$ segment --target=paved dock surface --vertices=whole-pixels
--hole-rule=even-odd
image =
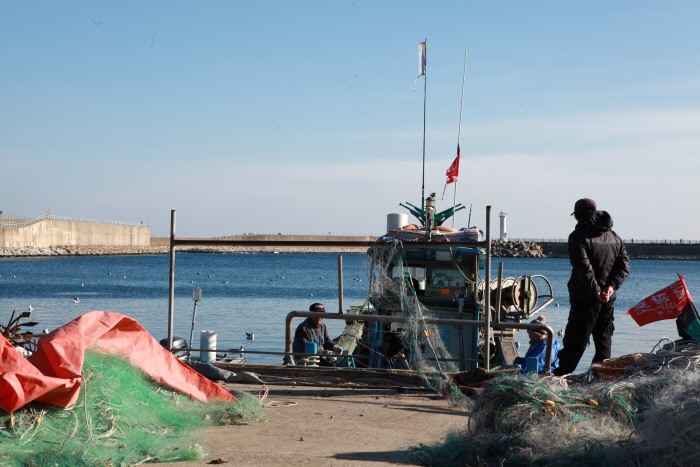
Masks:
[[[442,442],[448,432],[466,427],[469,412],[464,408],[454,407],[433,393],[409,391],[401,393],[387,389],[347,389],[292,386],[269,386],[269,393],[263,402],[276,405],[267,410],[268,420],[244,425],[211,427],[203,435],[205,458],[199,461],[159,464],[174,467],[189,467],[220,464],[238,467],[265,466],[285,467],[308,466],[385,466],[412,465],[409,448],[413,446]],[[260,386],[225,384],[226,387],[257,395]]]

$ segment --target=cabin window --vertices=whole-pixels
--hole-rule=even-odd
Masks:
[[[446,289],[444,288],[454,289],[464,287],[465,281],[464,277],[459,271],[450,269],[433,269],[430,280],[431,287],[434,288]]]

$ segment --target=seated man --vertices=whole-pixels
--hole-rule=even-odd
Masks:
[[[296,353],[305,353],[305,344],[308,342],[316,342],[319,354],[324,355],[324,350],[333,352],[335,344],[330,338],[325,324],[323,324],[323,318],[309,317],[297,326],[292,347],[292,351]],[[314,312],[326,312],[322,303],[315,303],[310,306],[309,311]],[[336,366],[335,362],[328,358],[321,356],[319,366]]]
[[[523,373],[526,369],[527,358],[533,357],[538,359],[537,370],[539,374],[543,374],[546,355],[547,335],[544,330],[527,330],[530,341],[530,346],[524,357],[518,357],[514,360],[514,364],[520,368]],[[551,369],[552,371],[558,367],[559,362],[558,357],[558,353],[561,347],[555,338],[552,345],[552,354]],[[541,315],[530,323],[537,324],[545,324],[545,317]]]

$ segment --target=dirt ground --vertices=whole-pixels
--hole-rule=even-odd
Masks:
[[[412,465],[409,447],[442,442],[448,432],[465,428],[468,418],[466,409],[454,407],[434,393],[410,391],[400,393],[392,389],[364,389],[314,388],[291,386],[269,386],[269,392],[263,402],[272,405],[267,411],[267,420],[246,425],[212,427],[205,432],[203,438],[205,458],[199,461],[160,464],[172,467],[189,467],[218,464],[240,467],[259,466],[383,466]],[[260,386],[225,384],[226,387],[258,395]]]

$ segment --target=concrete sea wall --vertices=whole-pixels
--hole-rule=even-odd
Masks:
[[[26,247],[47,248],[53,246],[150,246],[150,230],[149,226],[133,225],[122,223],[111,223],[85,220],[81,221],[68,218],[57,218],[53,216],[44,216],[20,223],[4,221],[0,222],[0,247],[7,248],[22,248]]]
[[[1,219],[0,224],[0,257],[27,256],[56,256],[73,255],[82,256],[168,254],[170,237],[150,237],[150,227],[141,225],[58,218],[54,216],[44,216],[36,219]],[[492,257],[528,257],[533,258],[568,257],[566,240],[535,240],[492,241]],[[642,259],[677,259],[700,260],[700,242],[690,242],[642,241],[624,243],[631,258]],[[180,246],[176,250],[186,252],[243,253],[250,254],[279,252],[365,254],[367,247],[338,247],[332,248],[300,247],[196,246]],[[211,240],[272,241],[353,241],[371,244],[378,238],[373,236],[350,236],[262,235],[247,234],[239,236],[219,237]]]
[[[656,242],[625,242],[625,246],[629,256],[638,259],[677,259],[700,260],[700,243],[695,242],[687,243],[658,241]],[[538,241],[537,244],[541,247],[545,257],[568,257],[568,247],[566,241]]]

